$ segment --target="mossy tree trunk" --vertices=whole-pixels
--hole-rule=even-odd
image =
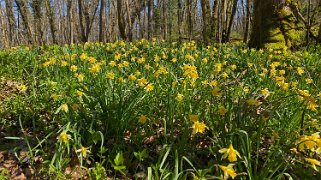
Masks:
[[[319,28],[318,42],[321,43],[321,22]]]
[[[291,47],[293,42],[297,35],[296,32],[297,25],[296,20],[290,7],[286,0],[254,0],[254,21],[250,38],[249,45],[250,47],[259,48],[266,48],[281,49],[287,47]]]

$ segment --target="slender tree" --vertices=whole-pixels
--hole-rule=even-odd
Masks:
[[[250,26],[251,13],[252,5],[252,0],[246,0],[246,11],[245,26],[244,33],[243,42],[247,43],[248,41],[249,32]]]
[[[33,15],[34,23],[35,40],[39,46],[40,45],[41,45],[43,41],[43,37],[42,22],[42,0],[32,0],[31,6],[32,6]]]
[[[319,26],[318,37],[318,42],[321,43],[321,22]]]
[[[16,2],[17,7],[21,17],[23,24],[25,32],[28,42],[28,44],[33,44],[34,41],[33,40],[30,24],[29,26],[29,11],[27,7],[27,3],[26,0],[15,0]]]
[[[181,29],[182,21],[182,11],[181,13],[182,9],[182,5],[181,0],[177,0],[177,6],[178,6],[177,10],[177,14],[178,28],[178,36],[179,34],[178,38],[178,42],[181,43],[182,41],[182,27]]]
[[[0,5],[0,38],[1,42],[0,43],[0,48],[1,46],[6,47],[10,46],[9,45],[7,38],[6,31],[6,26],[4,20],[5,19],[3,11],[1,6],[1,2]]]
[[[212,26],[211,28],[213,35],[216,35],[216,40],[218,39],[217,36],[217,30],[216,28],[219,23],[218,19],[219,5],[220,0],[215,0],[213,5],[212,18],[213,19],[212,22]]]
[[[99,41],[102,42],[104,41],[104,27],[105,25],[104,20],[105,10],[106,4],[105,0],[101,0],[100,3],[100,8],[99,23]]]
[[[231,12],[231,16],[229,20],[229,23],[227,33],[226,41],[228,42],[230,41],[232,28],[236,13],[238,2],[238,0],[233,0],[232,10]]]
[[[153,0],[148,0],[148,38],[150,41],[153,35],[151,34],[153,34],[152,31],[152,9],[154,5],[154,4]]]
[[[193,27],[192,16],[192,8],[193,0],[187,0],[188,13],[187,17],[188,15],[188,36],[190,42],[192,38]]]
[[[9,43],[12,47],[15,43],[14,41],[15,33],[15,28],[16,30],[15,26],[16,22],[14,15],[13,8],[13,1],[11,0],[5,0],[6,9],[7,19],[9,27],[8,30],[8,35]]]

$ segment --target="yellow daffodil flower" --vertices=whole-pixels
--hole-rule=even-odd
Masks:
[[[219,150],[219,153],[225,154],[223,156],[223,158],[228,158],[229,162],[233,162],[237,161],[237,157],[241,158],[240,157],[240,155],[238,151],[234,149],[232,144],[230,144],[229,148],[221,148],[223,149]]]
[[[222,171],[223,171],[224,175],[224,180],[227,180],[230,176],[233,180],[237,175],[237,174],[233,168],[234,164],[228,164],[230,165],[226,166],[221,165],[219,166]]]

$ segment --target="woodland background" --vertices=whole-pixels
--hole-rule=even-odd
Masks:
[[[283,46],[299,46],[321,41],[321,0],[213,0],[0,0],[0,47],[5,48],[25,44],[31,45],[81,43],[89,41],[94,42],[111,42],[121,39],[130,41],[143,38],[148,39],[156,38],[168,41],[181,41],[192,40],[205,43],[239,41],[248,42],[251,36],[253,40],[249,46],[261,48],[263,43],[269,41],[278,42],[283,41]],[[288,29],[300,31],[300,33],[295,32],[287,33]],[[278,37],[278,31],[282,33],[283,37]],[[269,38],[260,38],[263,34]],[[295,40],[300,43],[288,43]],[[254,40],[263,42],[253,42]],[[273,35],[274,39],[270,40]],[[262,27],[261,31],[258,27]]]

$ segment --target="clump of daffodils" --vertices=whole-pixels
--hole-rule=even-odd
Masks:
[[[301,136],[299,140],[297,142],[297,148],[292,148],[291,150],[296,153],[301,153],[301,152],[306,155],[320,155],[321,153],[321,138],[319,134],[319,132],[313,134],[308,136],[306,135]],[[319,171],[317,168],[317,166],[321,167],[321,163],[320,160],[310,157],[304,157],[302,161],[308,163],[308,165],[312,167],[315,171]],[[310,153],[308,152],[312,152],[312,154]]]

